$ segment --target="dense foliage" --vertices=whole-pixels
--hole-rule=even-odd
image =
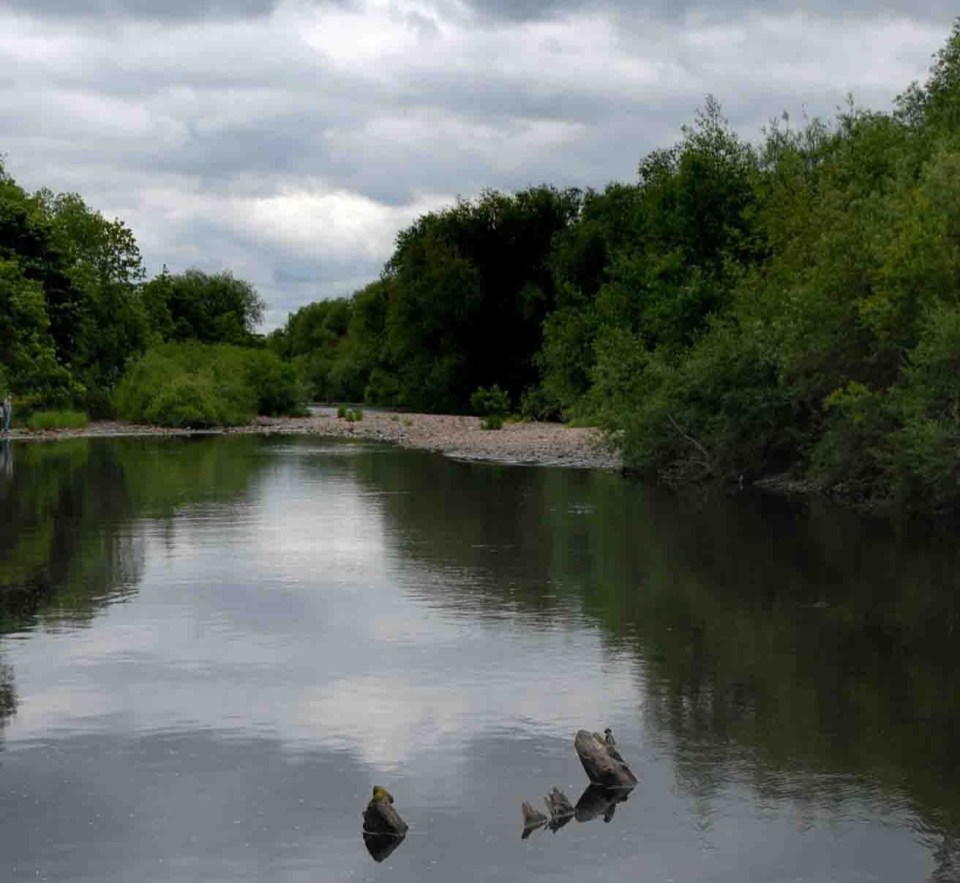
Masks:
[[[263,303],[251,285],[227,273],[207,274],[194,269],[175,276],[165,272],[146,282],[139,250],[131,232],[120,220],[108,221],[74,194],[26,193],[4,170],[0,162],[0,395],[13,392],[17,419],[37,410],[79,407],[99,417],[115,411],[113,396],[129,367],[151,347],[167,342],[193,342],[191,358],[175,359],[176,375],[156,384],[153,406],[145,411],[129,407],[130,383],[125,388],[124,413],[179,425],[196,421],[212,426],[221,413],[229,423],[256,413],[293,413],[301,407],[291,370],[261,346],[253,331],[263,316]],[[235,395],[213,407],[208,399],[227,387],[210,383],[210,366],[225,361],[216,344],[232,344],[251,348],[231,357],[240,374],[230,381],[247,389],[241,406]],[[148,355],[138,377],[149,371],[163,356]],[[174,400],[182,392],[183,402],[158,404],[158,396]],[[204,356],[202,344],[213,348]]]
[[[292,367],[269,350],[244,348],[223,344],[204,344],[192,341],[181,344],[170,343],[151,348],[144,357],[134,363],[120,384],[116,394],[116,404],[119,415],[128,420],[174,427],[206,427],[248,423],[257,413],[270,415],[296,413],[299,407],[299,394]]]
[[[192,340],[208,343],[251,344],[254,340],[254,330],[263,317],[264,304],[250,283],[236,279],[228,272],[210,275],[193,269],[179,275],[170,275],[165,268],[162,273],[142,287],[141,296],[152,326],[164,341],[182,342]]]
[[[571,224],[579,211],[580,193],[542,186],[510,196],[494,192],[423,217],[398,235],[396,248],[380,279],[347,300],[313,304],[297,312],[269,341],[280,354],[294,359],[315,397],[356,400],[434,411],[467,410],[470,394],[479,386],[501,385],[515,401],[537,382],[536,354],[540,346],[543,322],[556,305],[556,285],[550,262],[553,237]]]
[[[829,125],[814,119],[797,128],[785,117],[770,124],[760,145],[747,144],[732,131],[712,97],[676,145],[642,158],[636,184],[612,184],[602,192],[557,191],[544,186],[509,196],[494,193],[424,217],[402,234],[381,279],[349,300],[306,306],[270,342],[295,361],[314,394],[436,410],[468,410],[472,391],[496,384],[508,392],[512,407],[536,418],[559,416],[599,424],[622,448],[629,467],[677,477],[751,477],[782,472],[859,497],[888,496],[935,506],[960,502],[960,23],[922,84],[909,86],[890,113],[866,112],[851,106]]]

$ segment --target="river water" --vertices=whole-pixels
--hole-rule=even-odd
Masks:
[[[461,463],[424,453],[345,440],[236,438],[87,440],[4,446],[0,453],[0,880],[9,881],[582,881],[960,881],[960,559],[955,528],[929,532],[824,507],[749,495],[671,494],[608,473]],[[537,804],[556,785],[576,803],[588,783],[572,747],[576,730],[609,727],[641,782],[608,813],[522,838],[521,800]],[[382,863],[369,856],[361,836],[361,813],[374,784],[389,788],[411,832]]]

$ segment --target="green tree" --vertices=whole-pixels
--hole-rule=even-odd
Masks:
[[[59,334],[62,341],[61,357],[87,389],[87,403],[96,411],[105,411],[110,393],[122,376],[127,360],[145,349],[148,335],[148,322],[139,287],[144,275],[140,252],[132,232],[118,219],[109,222],[98,212],[91,210],[77,194],[54,195],[42,190],[40,196],[52,223],[58,252],[64,260],[71,286],[78,296],[70,312],[71,327]]]
[[[195,340],[206,343],[229,343],[239,345],[248,345],[253,342],[256,327],[263,317],[264,303],[250,283],[237,279],[228,270],[212,275],[193,268],[181,274],[169,274],[164,267],[163,272],[143,286],[143,296],[145,307],[153,328],[164,341],[180,341]]]
[[[133,363],[116,391],[116,409],[122,417],[131,421],[177,427],[208,427],[248,423],[257,414],[273,415],[296,414],[302,412],[302,394],[290,365],[268,350],[189,341],[185,343],[169,343],[150,348],[142,358]]]
[[[426,215],[398,236],[397,246],[384,274],[391,285],[387,309],[383,367],[395,373],[398,381],[397,403],[434,410],[466,408],[473,388],[499,384],[516,400],[537,378],[535,355],[541,344],[543,321],[556,305],[556,289],[549,259],[555,236],[571,223],[578,213],[582,194],[543,186],[529,189],[511,196],[489,191],[473,202],[462,201],[451,209]]]

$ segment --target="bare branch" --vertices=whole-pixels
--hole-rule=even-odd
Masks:
[[[703,444],[682,429],[671,414],[667,414],[666,416],[673,427],[681,437],[694,447],[703,456],[703,464],[708,471],[713,471],[713,459],[710,453]]]

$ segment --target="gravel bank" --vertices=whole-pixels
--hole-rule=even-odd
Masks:
[[[363,420],[352,423],[337,418],[334,409],[317,408],[311,416],[302,418],[259,418],[251,425],[215,431],[183,431],[109,421],[94,422],[83,429],[36,432],[13,430],[10,434],[11,439],[34,440],[81,437],[168,436],[222,434],[298,434],[372,439],[435,452],[459,459],[492,461],[536,465],[555,465],[579,468],[619,469],[620,458],[604,448],[595,430],[544,423],[506,423],[500,431],[482,431],[477,417],[422,414],[398,414],[365,410]]]

